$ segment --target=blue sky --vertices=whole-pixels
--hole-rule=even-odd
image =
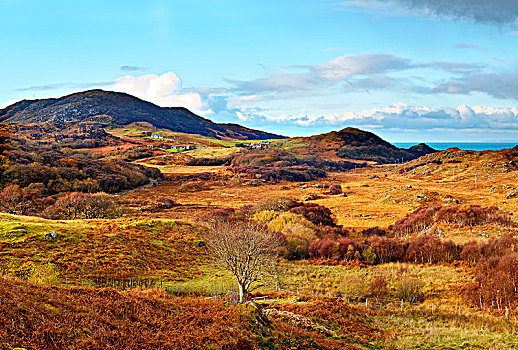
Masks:
[[[319,0],[249,1],[245,0],[117,1],[0,0],[1,45],[0,64],[0,107],[22,99],[57,97],[73,92],[96,88],[126,92],[162,106],[184,106],[203,116],[218,122],[236,122],[247,126],[292,136],[315,134],[352,126],[372,131],[390,141],[518,141],[518,2],[507,0],[482,1],[474,0],[442,0]]]

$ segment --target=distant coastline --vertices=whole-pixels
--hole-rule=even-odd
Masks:
[[[424,142],[429,146],[437,150],[445,150],[452,147],[458,147],[459,149],[466,150],[480,151],[487,150],[496,150],[512,148],[518,145],[518,142],[510,143],[512,142],[503,142],[499,143],[495,142],[494,143],[490,142],[451,142]],[[416,142],[400,142],[398,143],[392,143],[397,147],[406,149],[420,143]]]

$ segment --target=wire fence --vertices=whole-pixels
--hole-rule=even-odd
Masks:
[[[483,316],[493,316],[509,318],[518,316],[518,309],[508,307],[479,309],[474,310],[463,305],[444,302],[426,303],[406,301],[402,299],[394,299],[360,295],[351,295],[339,293],[331,293],[318,290],[294,290],[272,287],[261,291],[266,294],[270,292],[282,292],[292,294],[296,296],[337,297],[351,305],[360,306],[372,311],[409,312],[424,315],[444,314],[466,316],[477,314]],[[205,285],[185,284],[169,285],[158,279],[128,279],[102,278],[98,277],[93,280],[98,287],[109,287],[121,289],[134,288],[160,288],[174,296],[194,296],[217,300],[223,299],[233,304],[237,304],[239,300],[239,289],[237,283],[223,281]],[[264,303],[273,303],[277,301],[263,295],[250,297],[253,301]],[[291,302],[298,302],[304,299],[296,299]]]

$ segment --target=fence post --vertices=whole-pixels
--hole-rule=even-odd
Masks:
[[[368,308],[368,298],[365,298],[365,308]]]
[[[507,306],[506,305],[505,312],[505,316],[507,320],[509,317],[509,310]]]
[[[434,304],[432,304],[432,315],[434,312]]]
[[[404,302],[402,298],[401,300],[401,312],[403,312],[404,308]]]

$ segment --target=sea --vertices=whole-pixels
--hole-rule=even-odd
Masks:
[[[511,143],[506,142],[502,143],[495,143],[473,142],[472,143],[466,142],[424,142],[429,146],[437,150],[445,150],[452,147],[457,147],[462,150],[482,151],[485,150],[498,150],[512,148],[518,145],[518,142]],[[402,142],[398,143],[394,143],[394,145],[399,148],[409,148],[415,145],[419,144],[419,142]]]

